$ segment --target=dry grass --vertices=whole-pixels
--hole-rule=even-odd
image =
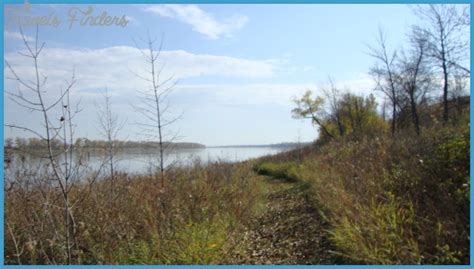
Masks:
[[[257,168],[269,174],[276,174],[287,173],[287,176],[309,184],[315,203],[323,210],[327,220],[331,225],[328,233],[342,256],[358,264],[469,264],[470,226],[469,222],[470,186],[470,147],[469,116],[468,111],[456,121],[446,126],[435,124],[425,129],[419,138],[409,129],[401,130],[394,139],[388,134],[355,139],[349,137],[338,139],[304,153],[304,158],[298,162],[293,161],[298,155],[296,151],[264,160]]]
[[[251,170],[248,164],[231,165],[227,164],[211,164],[207,166],[196,164],[191,168],[171,170],[166,174],[166,189],[159,189],[158,177],[119,175],[115,181],[105,180],[98,182],[92,186],[81,184],[71,190],[72,200],[78,201],[74,208],[74,229],[73,262],[77,264],[218,264],[225,263],[235,248],[238,248],[241,241],[241,230],[252,217],[259,195],[258,182],[252,180]],[[60,207],[60,198],[53,186],[33,184],[23,177],[21,185],[16,185],[5,194],[5,263],[10,264],[62,264],[66,262],[64,238],[64,209]]]

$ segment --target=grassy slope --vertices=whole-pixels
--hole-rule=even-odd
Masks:
[[[234,253],[241,245],[243,230],[255,215],[262,202],[260,194],[261,182],[256,180],[249,164],[212,164],[204,166],[197,163],[191,168],[176,169],[167,173],[166,189],[160,189],[158,177],[150,176],[134,176],[120,175],[115,181],[105,180],[94,184],[92,189],[85,185],[79,185],[72,189],[70,196],[73,201],[77,202],[74,208],[74,228],[73,263],[78,264],[217,264],[228,263]],[[66,263],[63,212],[59,193],[53,188],[46,185],[27,189],[28,180],[21,173],[17,179],[19,183],[5,193],[5,260],[7,264],[61,264]]]
[[[419,138],[410,129],[398,133],[395,140],[387,134],[372,138],[353,140],[346,138],[331,142],[319,147],[300,150],[262,160],[256,168],[260,173],[290,180],[304,182],[310,186],[311,196],[316,205],[322,209],[326,221],[330,224],[329,237],[342,256],[354,263],[371,264],[469,264],[469,191],[470,187],[469,172],[469,150],[470,146],[469,125],[469,110],[453,123],[446,126],[435,124],[425,129]]]
[[[203,166],[198,163],[193,167],[169,171],[166,176],[167,188],[160,190],[156,176],[133,176],[122,175],[114,182],[107,180],[96,183],[93,188],[79,185],[72,189],[71,196],[76,203],[74,207],[74,229],[73,262],[79,264],[189,264],[268,263],[289,264],[302,263],[427,264],[469,263],[469,111],[447,127],[435,123],[423,129],[422,137],[417,137],[409,130],[398,133],[396,140],[387,135],[355,140],[345,138],[317,147],[310,147],[279,155],[237,164],[214,164]],[[46,184],[34,187],[28,173],[18,173],[15,186],[5,191],[5,263],[10,264],[65,264],[64,218],[60,195],[55,188]],[[268,178],[280,179],[284,181],[273,181]],[[253,170],[265,176],[257,176]]]

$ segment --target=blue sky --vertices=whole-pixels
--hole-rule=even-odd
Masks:
[[[97,104],[102,100],[103,90],[107,87],[112,96],[113,111],[127,122],[119,138],[137,140],[144,139],[134,124],[140,120],[140,115],[133,111],[132,104],[139,102],[136,90],[148,87],[132,73],[145,74],[145,64],[133,41],[145,37],[147,32],[156,37],[165,36],[162,61],[166,61],[165,76],[174,75],[179,81],[170,99],[174,114],[182,114],[181,120],[168,128],[173,132],[179,132],[179,140],[203,143],[207,145],[261,144],[315,140],[318,132],[309,121],[293,119],[291,115],[292,97],[300,95],[307,89],[315,91],[324,84],[328,76],[332,77],[340,87],[363,94],[372,94],[373,81],[367,73],[374,60],[367,54],[367,44],[373,43],[379,26],[388,34],[389,47],[398,48],[407,40],[405,34],[417,20],[408,5],[226,5],[93,5],[92,15],[96,16],[106,12],[111,16],[125,16],[129,22],[126,27],[114,26],[83,26],[76,22],[69,30],[68,17],[72,8],[87,11],[87,5],[33,5],[29,12],[17,13],[23,16],[55,15],[62,21],[58,27],[40,26],[39,39],[47,43],[40,63],[41,71],[48,75],[47,94],[53,97],[74,66],[78,82],[72,92],[74,100],[81,100],[82,112],[78,115],[76,136],[100,139],[96,117]],[[23,49],[17,26],[5,27],[5,58],[26,77],[31,76],[31,61],[16,54]],[[5,124],[12,122],[39,128],[38,118],[5,98]],[[34,28],[25,26],[24,31],[30,41],[34,39]],[[5,128],[5,137],[28,135]],[[16,83],[8,81],[5,88],[14,90]]]

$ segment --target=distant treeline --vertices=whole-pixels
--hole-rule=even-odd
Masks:
[[[36,138],[6,138],[4,145],[5,149],[21,149],[40,150],[46,147],[47,141]],[[159,147],[159,142],[151,141],[126,141],[116,140],[111,143],[114,143],[114,148],[121,149],[146,149]],[[72,147],[78,148],[93,149],[99,149],[106,148],[109,142],[101,140],[91,140],[83,138],[78,138]],[[164,142],[162,146],[172,149],[206,148],[206,146],[198,143],[182,142],[176,143],[168,142]],[[60,140],[52,140],[51,143],[53,149],[60,149],[65,146]]]
[[[6,138],[4,144],[5,149],[23,149],[40,150],[47,147],[46,142],[47,141],[36,138],[22,138],[19,137],[15,138]],[[153,141],[128,141],[114,140],[114,148],[121,149],[147,149],[159,147],[159,142]],[[269,147],[292,148],[305,147],[313,142],[285,142],[285,143],[250,145],[235,145],[213,146],[211,148],[233,148],[256,147]],[[108,142],[103,140],[91,140],[84,138],[80,138],[75,141],[73,146],[77,148],[90,149],[102,149],[107,148]],[[189,142],[179,142],[175,143],[171,142],[163,142],[163,147],[170,149],[182,149],[205,148],[206,146],[202,144]],[[53,149],[61,149],[65,145],[59,140],[56,139],[51,141]]]
[[[288,142],[286,143],[267,144],[255,145],[232,145],[216,146],[212,146],[212,148],[236,148],[255,147],[271,147],[290,148],[294,148],[303,147],[311,144],[314,142]]]

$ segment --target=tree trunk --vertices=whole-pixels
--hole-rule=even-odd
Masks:
[[[414,99],[414,94],[413,90],[410,94],[411,110],[412,118],[415,128],[416,132],[419,137],[420,133],[419,119],[417,111],[416,103]]]
[[[443,119],[444,123],[447,123],[449,118],[448,105],[448,73],[446,63],[443,56],[443,63],[442,65],[444,82],[443,91],[443,104],[444,108],[443,113]]]
[[[392,118],[391,127],[391,133],[393,138],[395,134],[396,122],[395,124],[396,118],[396,104],[397,103],[393,102]]]

